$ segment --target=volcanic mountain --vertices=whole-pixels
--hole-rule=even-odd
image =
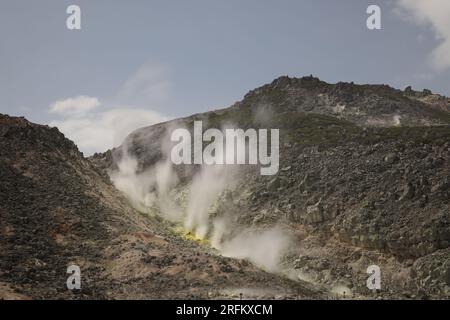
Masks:
[[[0,298],[108,298],[226,298],[243,296],[258,298],[450,298],[450,99],[428,91],[398,90],[385,85],[328,84],[314,77],[292,78],[283,76],[266,85],[251,91],[240,101],[228,108],[196,115],[136,130],[118,148],[87,158],[55,128],[33,124],[22,118],[0,116]],[[280,170],[274,176],[261,176],[258,166],[249,165],[220,168],[197,165],[172,165],[169,160],[171,130],[178,128],[192,128],[193,121],[202,121],[205,128],[278,128],[280,132]],[[67,290],[67,266],[80,265],[82,290]],[[377,265],[381,270],[381,290],[367,289],[367,267]]]
[[[207,238],[216,238],[217,223],[226,220],[226,232],[222,232],[222,240],[237,237],[235,230],[267,230],[281,226],[294,238],[287,248],[281,268],[284,273],[326,288],[333,294],[351,294],[356,297],[421,298],[450,297],[450,206],[450,99],[427,90],[415,91],[408,87],[403,91],[384,85],[357,85],[353,83],[328,84],[314,77],[292,78],[283,76],[266,85],[251,91],[240,101],[229,108],[196,115],[140,129],[130,134],[121,147],[93,157],[92,161],[115,177],[120,176],[122,159],[135,159],[137,176],[147,173],[168,159],[167,145],[173,128],[192,128],[194,121],[202,121],[206,128],[280,128],[280,170],[275,176],[260,176],[258,166],[240,166],[231,184],[221,186],[197,226],[190,224],[191,230],[202,229]],[[176,180],[168,196],[189,215],[192,201],[186,196],[204,175],[202,166],[186,165],[172,167]],[[379,266],[383,275],[382,290],[375,294],[366,287],[367,269],[371,265]],[[204,181],[204,191],[216,187],[220,174]],[[145,196],[134,200],[145,209]],[[162,211],[160,204],[151,202],[152,209]],[[151,186],[144,193],[157,197]],[[121,189],[125,194],[132,195],[126,187]]]

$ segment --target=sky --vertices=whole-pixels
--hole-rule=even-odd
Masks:
[[[327,82],[352,81],[359,83],[387,84],[401,89],[411,84],[416,91],[425,88],[450,97],[450,0],[228,0],[131,0],[127,1],[111,0],[0,0],[0,113],[25,117],[34,122],[56,126],[86,153],[101,152],[120,144],[124,137],[134,129],[170,119],[229,106],[240,99],[250,90],[267,83],[282,75],[298,77],[312,74]],[[369,30],[366,25],[368,5],[378,5],[381,9],[382,30]],[[81,8],[81,30],[70,30],[66,27],[67,7],[75,4]]]

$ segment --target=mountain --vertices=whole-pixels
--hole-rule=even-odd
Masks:
[[[0,299],[190,299],[239,298],[241,293],[246,298],[356,298],[433,299],[450,297],[450,162],[450,99],[428,91],[397,90],[384,85],[329,84],[311,76],[302,78],[280,77],[269,84],[251,91],[240,101],[228,108],[195,115],[136,130],[117,148],[85,159],[75,145],[56,129],[31,123],[25,119],[0,114]],[[170,133],[177,128],[192,130],[195,121],[202,121],[204,128],[280,129],[280,167],[274,176],[261,176],[259,165],[216,166],[196,165],[175,165],[170,162]],[[67,267],[75,264],[81,268],[81,290],[67,290]],[[380,266],[382,288],[373,291],[367,288],[368,266]]]
[[[325,294],[307,284],[262,271],[246,261],[223,257],[209,247],[192,240],[172,223],[163,220],[159,217],[147,215],[134,209],[126,198],[114,188],[108,176],[80,153],[74,143],[64,137],[57,129],[31,123],[25,119],[0,114],[0,299],[127,299],[226,298],[239,297],[240,292],[249,297],[318,298]],[[68,290],[66,284],[68,276],[67,269],[69,265],[78,265],[81,271],[81,290]]]
[[[223,252],[237,239],[244,239],[241,249],[251,242],[253,232],[270,232],[274,228],[280,228],[292,237],[287,248],[283,246],[283,260],[277,271],[291,278],[304,280],[335,295],[351,295],[356,298],[450,298],[450,99],[427,90],[415,91],[409,87],[403,91],[384,85],[357,85],[353,83],[328,84],[314,77],[292,78],[283,76],[266,85],[251,91],[240,101],[229,108],[196,115],[136,130],[117,148],[90,158],[96,167],[108,172],[116,186],[143,212],[156,212],[161,216],[175,220],[203,238],[218,242]],[[241,166],[225,172],[209,172],[205,166],[193,165],[166,166],[170,133],[175,128],[187,128],[192,131],[193,123],[201,120],[205,128],[280,128],[280,169],[275,176],[260,176],[259,166]],[[366,288],[367,268],[371,265],[379,265],[382,276],[382,289],[375,292]],[[140,185],[139,180],[159,172],[166,175],[164,181]],[[173,217],[167,209],[167,198],[176,210],[184,213]],[[135,161],[131,176],[124,171],[124,162]],[[138,192],[125,187],[124,180],[143,187]],[[276,244],[279,237],[273,235],[268,242]],[[242,254],[252,260],[252,253]],[[193,193],[203,195],[199,201]],[[226,176],[234,176],[230,184]]]

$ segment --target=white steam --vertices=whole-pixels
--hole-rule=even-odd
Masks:
[[[179,211],[169,197],[169,191],[175,186],[178,181],[178,177],[172,169],[171,164],[168,160],[158,163],[153,167],[142,172],[138,172],[138,162],[136,158],[132,157],[124,149],[123,156],[118,164],[118,170],[110,173],[110,177],[116,188],[125,194],[129,199],[134,207],[140,211],[147,212],[149,208],[161,208],[168,219],[173,220],[178,218],[177,214]]]
[[[401,126],[401,115],[394,115],[393,120],[395,126]]]
[[[279,270],[279,263],[291,241],[290,237],[280,228],[276,227],[271,229],[260,232],[256,232],[253,230],[247,230],[239,234],[230,240],[223,242],[219,247],[219,248],[224,256],[239,258],[247,258],[256,265],[263,267],[266,271],[275,272]]]
[[[217,249],[225,256],[243,259],[248,259],[253,263],[271,272],[279,271],[279,263],[290,243],[290,238],[278,227],[263,231],[254,230],[237,226],[233,221],[231,212],[221,212],[221,216],[217,217],[217,206],[220,201],[232,201],[232,199],[225,200],[222,194],[233,189],[237,168],[232,166],[208,165],[203,165],[187,186],[182,186],[171,162],[169,157],[162,157],[169,160],[164,160],[141,172],[139,170],[138,160],[127,153],[127,149],[124,145],[122,158],[117,165],[119,170],[110,173],[110,177],[117,189],[123,192],[135,208],[143,212],[148,212],[152,211],[171,221],[177,222],[184,227],[185,231],[191,233],[200,239],[208,239],[213,247]],[[168,154],[169,148],[163,146],[166,140],[162,140],[163,153]],[[188,195],[183,198],[183,194]]]
[[[223,167],[215,166],[203,166],[199,174],[195,176],[191,185],[189,198],[184,225],[186,229],[195,233],[196,237],[204,239],[209,232],[210,210],[217,200],[221,192],[224,191],[229,182],[228,177],[229,177]]]

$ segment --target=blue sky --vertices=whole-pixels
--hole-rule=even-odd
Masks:
[[[312,74],[328,82],[351,81],[358,83],[385,83],[400,88],[410,85],[417,89],[427,88],[450,96],[450,0],[371,0],[264,0],[198,0],[180,1],[54,0],[27,1],[23,0],[2,0],[0,6],[0,113],[23,115],[33,121],[57,126],[85,152],[101,151],[119,143],[125,134],[138,127],[164,120],[231,105],[251,89],[269,82],[280,75],[301,76]],[[369,4],[378,4],[382,10],[382,30],[371,31],[366,28],[366,9]],[[72,4],[80,5],[82,14],[82,30],[70,32],[66,27],[66,8]]]

